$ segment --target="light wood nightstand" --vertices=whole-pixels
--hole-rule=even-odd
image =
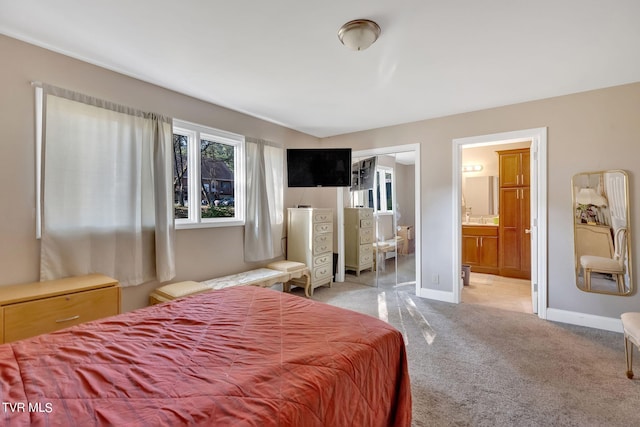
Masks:
[[[92,274],[55,280],[5,286],[0,286],[0,343],[10,342],[49,332],[120,313],[120,287],[117,280],[100,274]]]

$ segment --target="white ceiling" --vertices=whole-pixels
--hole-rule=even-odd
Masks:
[[[321,1],[281,0],[134,0],[0,0],[0,32],[119,72],[318,137],[334,135],[640,81],[640,0],[395,0],[325,0]],[[383,30],[379,40],[366,51],[354,52],[341,45],[335,33],[342,24],[357,17],[375,20]]]

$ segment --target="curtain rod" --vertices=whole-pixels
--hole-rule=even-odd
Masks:
[[[59,87],[38,81],[31,81],[30,83],[32,87],[40,88],[45,92],[71,100],[126,114],[144,117],[148,117],[151,115],[157,116],[161,121],[168,122],[172,122],[174,118],[156,113],[144,111],[139,109],[114,102],[102,99],[72,90]]]

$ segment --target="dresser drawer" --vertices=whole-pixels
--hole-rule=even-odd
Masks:
[[[313,245],[320,245],[325,244],[332,243],[333,239],[332,233],[328,233],[330,234],[319,234],[313,237]]]
[[[321,254],[327,252],[333,252],[333,233],[327,233],[325,234],[321,234],[314,236],[313,240],[312,251],[312,255],[316,255]]]
[[[371,219],[361,219],[360,222],[360,227],[363,228],[373,228],[373,220]]]
[[[332,222],[333,218],[333,216],[332,211],[328,210],[326,211],[317,211],[313,213],[313,219],[312,219],[314,223],[328,222]]]
[[[373,252],[373,245],[371,244],[362,244],[364,245],[360,245],[359,252],[362,254],[367,254],[365,253],[372,254]]]
[[[314,223],[313,227],[314,233],[332,233],[333,229],[332,223]]]
[[[53,331],[89,321],[117,314],[119,313],[119,287],[114,287],[67,294],[61,296],[30,301],[4,306],[3,313],[4,341],[9,342]]]
[[[368,244],[373,243],[374,239],[374,236],[373,229],[369,228],[367,229],[361,229],[359,235],[360,239],[359,243],[362,244]]]
[[[312,268],[314,268],[327,264],[327,265],[331,263],[332,259],[332,254],[322,254],[324,255],[317,256],[313,258],[313,264]]]
[[[366,219],[372,219],[373,217],[373,210],[371,209],[359,209],[358,212],[358,216],[361,220]]]
[[[359,260],[360,267],[361,266],[365,266],[371,264],[373,261],[373,253],[371,252],[369,253],[360,253]]]
[[[329,263],[319,267],[314,268],[312,272],[312,280],[318,280],[327,278],[332,276],[332,267]]]
[[[323,253],[332,252],[333,248],[332,243],[321,243],[319,244],[314,244],[312,250],[314,255],[322,254]]]

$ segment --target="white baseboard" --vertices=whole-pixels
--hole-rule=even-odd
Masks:
[[[435,300],[452,303],[454,303],[454,296],[452,292],[442,291],[425,288],[420,288],[419,297]]]
[[[621,333],[623,332],[622,324],[620,318],[613,318],[551,308],[547,308],[546,313],[546,320],[570,324]],[[454,303],[454,297],[452,292],[442,291],[425,288],[420,288],[419,297],[445,302]]]
[[[623,331],[622,324],[620,318],[613,318],[594,315],[550,308],[547,308],[546,313],[546,320],[554,321],[564,323],[604,330],[622,333]]]

